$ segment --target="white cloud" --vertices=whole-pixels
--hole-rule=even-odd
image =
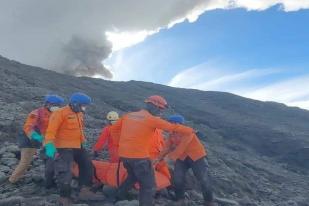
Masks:
[[[294,106],[309,110],[309,99],[302,101],[298,101],[286,103],[290,106]]]
[[[309,110],[309,87],[303,86],[308,84],[309,80],[309,76],[302,76],[286,79],[282,79],[272,83],[267,83],[264,87],[261,81],[285,72],[287,70],[273,69],[253,69],[235,72],[232,73],[233,69],[226,70],[214,65],[208,64],[202,64],[195,67],[184,70],[173,77],[169,83],[169,86],[185,88],[190,88],[202,90],[222,91],[229,92],[242,96],[263,101],[274,101],[284,103],[290,106],[296,106],[307,109]]]
[[[245,8],[249,10],[264,10],[268,8],[278,4],[282,6],[282,8],[286,11],[296,11],[302,9],[308,9],[309,7],[309,1],[307,0],[232,0],[234,7],[241,7]]]
[[[252,91],[247,91],[246,93],[242,93],[242,95],[247,97],[264,101],[275,101],[284,103],[291,106],[298,106],[304,108],[309,109],[309,88],[304,85],[308,85],[309,79],[309,75],[307,76],[303,76],[281,81],[276,83],[271,84],[265,87],[260,88]]]
[[[275,74],[281,71],[277,69],[254,69],[237,71],[232,69],[228,69],[221,66],[216,65],[216,62],[209,63],[205,63],[182,71],[174,76],[168,84],[170,86],[176,87],[191,88],[203,90],[225,90],[231,91],[232,87],[238,86],[245,81],[252,79],[256,79],[261,77],[270,75]]]
[[[255,79],[261,77],[271,75],[279,72],[279,70],[275,69],[251,69],[253,70],[248,70],[233,74],[228,74],[206,82],[194,85],[195,88],[200,89],[214,90],[220,88],[220,87],[233,88],[232,85],[236,83],[238,83],[238,84],[242,81],[251,79]]]
[[[108,41],[112,42],[112,50],[114,51],[118,51],[125,48],[129,47],[145,40],[146,37],[153,34],[158,32],[158,30],[156,31],[150,31],[142,30],[144,31],[130,32],[108,32],[110,31],[105,32]]]

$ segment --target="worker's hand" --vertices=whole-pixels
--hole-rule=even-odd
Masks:
[[[34,131],[33,133],[32,131],[31,138],[31,139],[38,142],[42,142],[43,140],[43,136],[40,134]]]
[[[46,156],[53,159],[57,150],[56,150],[55,146],[53,142],[50,142],[46,144],[45,147],[45,152]]]
[[[87,145],[88,145],[87,142],[88,141],[85,141],[81,143],[81,147],[82,149],[86,149]]]

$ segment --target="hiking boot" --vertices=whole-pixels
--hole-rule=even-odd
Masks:
[[[104,194],[97,194],[91,191],[90,188],[91,187],[82,187],[80,191],[79,196],[78,195],[79,200],[86,201],[100,201],[105,199],[106,198],[102,195]]]
[[[72,206],[72,201],[68,198],[64,197],[60,197],[59,200],[59,205],[62,206]]]

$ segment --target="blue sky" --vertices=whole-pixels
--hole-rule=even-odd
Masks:
[[[180,23],[169,29],[163,29],[159,32],[148,37],[142,42],[131,47],[114,52],[106,62],[111,67],[114,74],[114,80],[137,80],[148,81],[178,87],[230,92],[247,97],[267,101],[276,101],[309,109],[309,25],[309,10],[286,12],[276,6],[262,11],[248,11],[244,9],[222,10],[216,10],[208,11],[201,15],[198,20],[192,23],[186,22]]]

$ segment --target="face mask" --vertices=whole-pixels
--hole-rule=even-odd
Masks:
[[[50,112],[53,112],[59,109],[61,107],[55,106],[51,106],[49,109]]]

